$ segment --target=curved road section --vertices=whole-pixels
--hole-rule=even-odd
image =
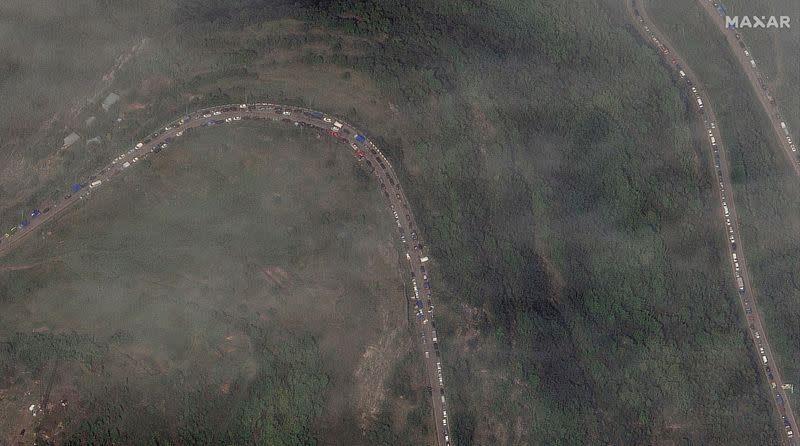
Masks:
[[[35,210],[30,214],[30,218],[9,229],[0,240],[0,255],[8,252],[43,225],[86,198],[94,191],[135,165],[139,160],[148,158],[167,148],[176,138],[202,128],[245,120],[262,121],[279,121],[297,126],[311,128],[343,144],[360,160],[364,161],[376,177],[397,225],[399,238],[408,264],[410,280],[414,295],[411,299],[415,315],[415,331],[421,347],[431,394],[437,445],[451,446],[446,402],[442,373],[442,362],[433,314],[430,272],[426,268],[428,258],[410,207],[393,168],[388,160],[375,145],[352,126],[343,121],[314,110],[265,103],[225,105],[206,109],[184,117],[167,125],[120,155],[98,173],[90,178],[83,184],[75,184],[61,202],[46,208],[42,212]]]
[[[637,29],[644,37],[655,44],[659,51],[687,84],[698,111],[703,118],[714,161],[717,178],[717,185],[728,248],[730,264],[752,341],[757,352],[758,363],[769,384],[771,397],[780,418],[780,430],[784,432],[782,439],[785,444],[796,445],[797,435],[793,432],[796,428],[795,418],[785,391],[778,367],[757,309],[757,301],[752,291],[750,276],[742,243],[725,150],[720,137],[719,129],[713,109],[698,78],[680,55],[676,53],[667,39],[653,24],[642,5],[637,9],[634,2],[625,0],[629,15],[633,18]]]
[[[771,125],[777,136],[779,143],[784,150],[796,175],[800,175],[800,159],[798,155],[796,144],[792,139],[787,125],[783,120],[775,99],[770,93],[764,78],[758,69],[754,56],[750,52],[736,29],[727,29],[725,21],[725,17],[720,4],[712,0],[698,0],[700,4],[714,23],[718,25],[732,51],[753,89],[763,109],[769,118]]]

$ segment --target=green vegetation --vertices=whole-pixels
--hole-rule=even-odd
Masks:
[[[39,372],[51,361],[57,362],[74,360],[90,366],[104,351],[102,347],[94,342],[89,336],[73,333],[69,334],[31,333],[16,333],[0,346],[0,378],[4,378],[15,373],[17,366]]]
[[[59,406],[42,419],[42,429],[62,423],[64,444],[294,444],[365,443],[362,432],[377,429],[377,422],[362,416],[375,406],[396,423],[379,423],[408,444],[428,442],[418,431],[430,431],[430,418],[419,418],[427,403],[418,390],[402,390],[407,403],[398,408],[388,399],[395,354],[406,358],[402,368],[420,380],[418,356],[409,353],[406,301],[398,288],[397,254],[391,238],[393,228],[370,177],[344,148],[305,129],[244,121],[234,128],[196,130],[153,158],[130,167],[129,172],[92,193],[85,204],[49,228],[51,235],[32,239],[21,250],[3,259],[0,279],[5,285],[0,316],[0,383],[12,398],[0,400],[0,410],[11,414],[38,402],[49,382],[53,382],[51,401],[70,400],[67,410]],[[4,434],[21,431],[20,420],[13,416],[0,422]],[[398,411],[415,413],[420,425],[410,429]],[[367,349],[376,353],[375,358],[363,356]]]
[[[122,409],[136,399],[127,388],[112,388],[107,394],[98,395],[96,406],[91,409],[93,413],[102,414],[81,422],[64,444],[69,445],[109,444],[118,443],[165,445],[170,444],[238,444],[309,444],[308,423],[320,413],[322,392],[327,384],[327,377],[320,362],[317,346],[312,338],[300,338],[277,346],[272,341],[259,352],[258,371],[252,381],[234,384],[242,389],[225,397],[213,396],[202,390],[174,389],[183,399],[177,409],[177,419],[168,425],[156,422],[158,414],[150,410],[133,414]],[[149,431],[141,428],[149,423],[156,431]],[[146,422],[129,419],[143,416]]]
[[[391,159],[409,196],[431,254],[452,437],[456,444],[632,444],[661,442],[774,444],[778,438],[769,416],[770,406],[750,351],[728,271],[708,157],[681,92],[656,53],[627,28],[621,3],[613,0],[512,2],[343,0],[262,8],[261,2],[194,1],[177,6],[166,33],[161,22],[144,22],[155,37],[133,65],[121,70],[113,87],[126,92],[120,108],[139,102],[147,107],[125,109],[123,122],[107,121],[109,139],[100,147],[64,156],[63,178],[44,177],[3,212],[4,223],[34,203],[33,196],[58,199],[69,178],[83,179],[142,136],[184,112],[211,104],[252,100],[305,104],[346,117],[374,137]],[[125,177],[126,205],[104,210],[97,221],[80,211],[58,226],[64,239],[65,267],[83,277],[63,308],[34,317],[17,331],[34,329],[46,320],[92,320],[101,338],[139,359],[135,346],[165,352],[170,361],[133,361],[155,376],[190,389],[140,413],[137,433],[181,427],[182,441],[241,440],[248,429],[290,442],[305,439],[334,444],[424,444],[432,430],[426,392],[413,362],[388,363],[385,400],[368,401],[374,415],[365,426],[341,395],[358,394],[352,368],[368,341],[385,332],[412,339],[411,331],[374,326],[365,338],[364,321],[374,321],[373,296],[400,303],[396,263],[383,259],[356,273],[348,266],[384,246],[393,230],[371,183],[348,167],[332,177],[326,165],[341,166],[331,152],[302,152],[306,178],[279,168],[240,175],[241,166],[273,166],[274,159],[230,159],[234,145],[204,132],[171,153],[185,153]],[[271,343],[240,346],[234,371],[195,362],[228,333],[229,323],[253,340],[252,324],[270,325],[278,319],[301,351],[288,353]],[[336,277],[344,288],[322,309],[276,285],[261,297],[263,265],[281,265],[322,290],[337,290],[311,278]],[[50,287],[46,264],[31,270],[0,273],[0,301],[17,308],[43,298]],[[86,420],[80,435],[132,435],[130,430],[113,430],[123,401],[148,401],[154,385],[146,380],[109,399],[107,414]],[[276,383],[293,376],[309,394],[324,382],[320,367],[328,381],[321,400],[300,395],[259,421],[247,415]],[[740,149],[736,176],[752,190],[780,187],[755,162],[773,152]],[[290,191],[352,191],[351,197],[325,196],[314,202],[311,215],[282,208],[293,200],[308,204],[309,196],[286,196]],[[170,330],[171,321],[196,321],[184,308],[201,313],[204,323],[186,333]],[[759,117],[745,110],[737,119],[752,122],[734,135],[744,144]],[[125,328],[103,320],[122,307],[134,312]],[[236,415],[214,430],[196,420],[213,419],[214,411]],[[791,266],[762,255],[762,272],[771,267],[789,277]],[[755,232],[780,229],[752,221],[744,246],[752,246]],[[152,313],[163,332],[154,340],[143,327]],[[257,213],[292,226],[254,219],[246,210],[266,204],[273,205]],[[114,283],[109,297],[91,290],[94,282]],[[230,384],[230,394],[204,392],[207,384]],[[777,202],[752,197],[753,213]],[[269,428],[285,416],[291,421],[284,431]],[[382,217],[368,220],[353,202]],[[309,136],[290,133],[276,145]],[[397,358],[412,358],[396,340]],[[340,326],[349,336],[323,335]],[[286,184],[262,183],[264,177],[284,179]],[[187,154],[200,148],[204,164]],[[82,315],[88,305],[106,310]],[[347,176],[347,185],[324,187]],[[317,328],[317,314],[331,318]],[[138,296],[133,306],[121,295]],[[316,417],[313,425],[295,420]]]
[[[771,346],[775,349],[783,380],[792,383],[800,379],[800,349],[797,317],[800,312],[800,285],[792,278],[798,275],[797,251],[800,246],[798,231],[800,227],[800,184],[787,164],[785,156],[777,144],[766,117],[761,110],[744,77],[736,68],[735,61],[720,36],[707,40],[709,24],[705,20],[679,21],[670,8],[654,8],[655,18],[664,24],[681,52],[685,53],[708,89],[720,122],[720,129],[729,152],[737,206],[743,232],[743,246],[746,251],[755,293],[768,332]],[[709,44],[698,46],[690,45],[698,39],[705,39]],[[680,2],[688,8],[690,2]]]
[[[783,114],[795,138],[800,137],[800,70],[797,70],[797,64],[793,62],[800,47],[800,28],[796,25],[800,12],[800,4],[792,0],[765,0],[754,4],[743,0],[730,0],[725,3],[730,15],[769,16],[788,15],[791,19],[791,28],[784,28],[779,31],[743,28],[739,30],[750,47],[759,68],[765,76]]]

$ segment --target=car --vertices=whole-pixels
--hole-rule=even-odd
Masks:
[[[229,117],[225,119],[225,122],[231,122],[233,119],[230,117]]]
[[[216,116],[217,115],[219,115],[223,112],[219,111],[214,111],[212,114]]]
[[[776,402],[781,405],[783,405],[783,399],[780,393],[776,393],[775,396]]]
[[[283,111],[282,113],[284,116],[288,116],[291,115],[291,111],[285,110],[287,111]]]
[[[232,118],[234,119],[232,120],[236,121],[240,121],[242,119],[241,116],[236,116]]]

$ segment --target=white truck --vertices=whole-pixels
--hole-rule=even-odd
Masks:
[[[102,184],[102,181],[100,180],[96,180],[90,184],[90,188],[93,188],[98,186]]]
[[[737,285],[740,292],[743,292],[744,290],[744,283],[742,277],[737,277]]]
[[[420,261],[423,263],[427,262],[430,259],[426,256],[424,256],[420,258]]]

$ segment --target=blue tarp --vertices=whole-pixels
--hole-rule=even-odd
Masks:
[[[357,134],[355,136],[355,140],[358,142],[363,142],[365,141],[365,137],[363,135]]]
[[[36,209],[32,211],[30,215],[32,217],[38,217],[36,216],[40,215],[40,211],[37,209]]]
[[[28,225],[29,223],[29,221],[27,220],[22,220],[21,225],[20,223],[20,227],[24,227]]]
[[[81,189],[81,185],[77,183],[73,184],[72,183],[71,190],[73,193],[77,192]]]

